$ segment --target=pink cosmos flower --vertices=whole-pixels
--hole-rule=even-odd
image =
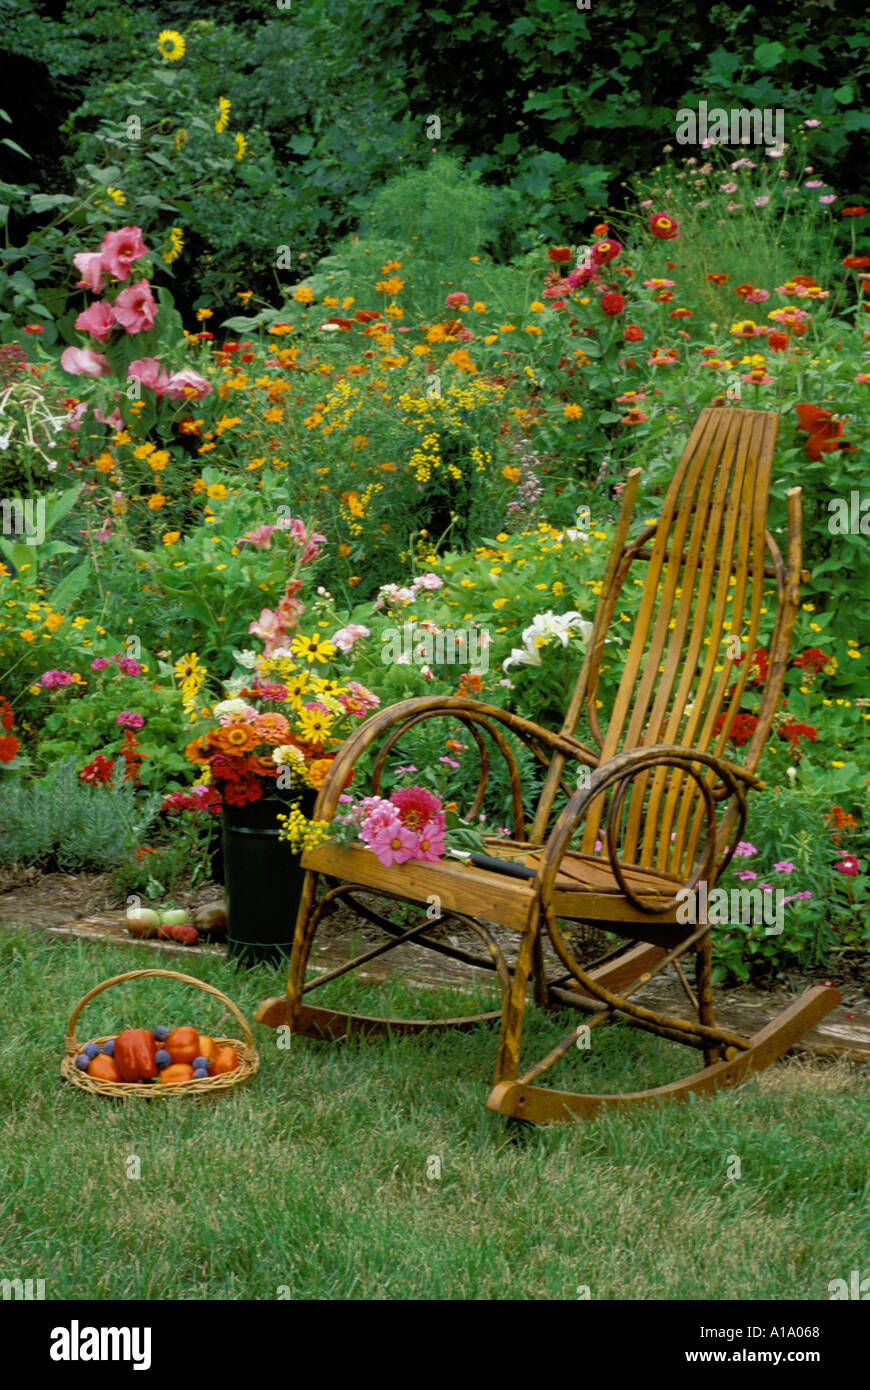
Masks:
[[[115,278],[122,281],[128,278],[132,263],[148,254],[139,227],[124,227],[106,233],[101,244],[100,259],[102,268]]]
[[[107,357],[90,349],[81,349],[69,346],[61,355],[60,362],[63,369],[71,375],[88,375],[94,377],[100,377],[112,374]]]
[[[444,830],[443,826],[435,822],[428,822],[420,832],[415,858],[424,862],[436,862],[443,856],[445,849]]]
[[[96,293],[102,290],[104,282],[104,268],[102,262],[101,253],[80,252],[73,256],[73,263],[81,272],[82,278],[79,283],[81,287],[86,288]]]
[[[198,400],[211,393],[212,385],[193,369],[188,368],[174,373],[170,376],[166,394],[172,399],[179,400],[192,399]],[[191,387],[195,395],[189,397],[188,392]]]
[[[157,312],[157,306],[152,295],[147,281],[143,279],[127,287],[117,296],[113,307],[115,319],[129,334],[150,330],[154,325]]]
[[[79,314],[75,321],[75,328],[87,332],[101,343],[105,343],[115,323],[114,307],[105,301],[98,301],[93,303],[84,311]]]
[[[369,847],[383,865],[388,867],[395,863],[402,864],[415,857],[418,847],[418,837],[414,832],[404,827],[397,818],[380,828],[371,840]]]
[[[130,362],[127,371],[128,377],[138,381],[153,390],[158,399],[166,394],[170,378],[155,357],[147,357]]]

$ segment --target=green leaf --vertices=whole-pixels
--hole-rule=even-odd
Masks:
[[[48,605],[52,611],[57,611],[75,602],[87,586],[90,574],[90,559],[86,559],[62,579],[48,599]]]
[[[72,203],[76,200],[71,195],[57,194],[43,194],[37,193],[31,195],[30,201],[31,211],[35,213],[42,213],[61,206]]]
[[[758,67],[765,71],[770,70],[780,65],[786,53],[785,47],[777,41],[759,44],[754,51],[754,58]]]
[[[14,150],[29,160],[32,160],[32,156],[14,141],[8,138],[3,138],[0,142],[0,144],[7,146]]]
[[[314,137],[309,134],[299,134],[291,137],[288,143],[290,147],[295,153],[302,154],[308,154],[314,147],[315,142]]]
[[[848,84],[844,84],[836,89],[833,94],[834,98],[842,105],[849,105],[854,99],[854,89]]]
[[[47,506],[46,525],[46,530],[49,534],[58,523],[70,512],[77,501],[82,490],[82,485],[78,485],[65,491],[58,496],[50,499]]]

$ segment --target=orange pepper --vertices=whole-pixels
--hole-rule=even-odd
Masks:
[[[210,1064],[210,1075],[215,1076],[229,1072],[237,1068],[239,1064],[238,1055],[232,1047],[227,1046],[218,1049]]]
[[[87,1075],[100,1079],[113,1082],[120,1082],[121,1076],[117,1064],[112,1056],[100,1054],[93,1058],[90,1062],[87,1069]]]
[[[197,1055],[201,1056],[210,1062],[214,1057],[218,1049],[213,1038],[207,1035],[199,1034],[199,1049]]]
[[[163,1048],[167,1051],[173,1064],[181,1064],[191,1063],[199,1054],[199,1035],[196,1029],[189,1027],[179,1027],[171,1031],[163,1044]]]
[[[189,1081],[193,1079],[193,1069],[191,1065],[183,1063],[169,1065],[159,1073],[159,1082],[167,1084],[174,1084]]]

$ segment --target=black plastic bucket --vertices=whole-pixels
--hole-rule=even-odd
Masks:
[[[276,965],[289,958],[305,871],[287,842],[279,840],[278,814],[287,812],[292,803],[290,799],[266,798],[240,807],[224,804],[222,837],[227,928],[227,955],[245,965],[267,964]],[[298,802],[303,812],[310,816],[316,795],[311,791]]]

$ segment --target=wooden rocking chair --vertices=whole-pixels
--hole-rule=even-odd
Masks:
[[[482,810],[492,744],[510,769],[514,838],[487,841],[488,856],[386,867],[363,846],[323,845],[303,857],[306,873],[285,997],[264,1001],[256,1018],[316,1038],[471,1027],[489,1020],[501,1023],[494,1082],[487,1105],[504,1115],[541,1123],[591,1115],[602,1108],[685,1096],[741,1080],[772,1063],[841,1001],[835,988],[815,986],[750,1039],[716,1025],[711,999],[711,925],[685,920],[686,889],[712,888],[733,855],[746,823],[745,791],[763,785],[754,774],[777,710],[797,607],[801,544],[800,488],[787,493],[788,545],[786,563],[765,527],[777,415],[764,412],[712,407],[701,412],[667,492],[659,521],[627,540],[641,470],[629,472],[585,660],[560,732],[553,732],[493,706],[462,697],[409,699],[371,715],[340,748],[319,795],[315,815],[330,821],[348,776],[366,750],[377,748],[371,786],[377,794],[386,761],[407,732],[432,717],[460,722],[479,751],[480,779],[470,817]],[[577,1043],[576,1029],[532,1067],[520,1073],[520,1044],[529,983],[538,1007],[583,1009],[589,1027],[617,1019],[701,1051],[705,1066],[673,1083],[623,1095],[585,1094],[542,1088],[537,1080]],[[419,1020],[374,1018],[317,1007],[308,1002],[311,990],[409,940],[496,972],[502,995],[501,1011],[459,1018]],[[306,983],[306,965],[323,911],[344,898],[386,933],[386,942]],[[605,640],[624,585],[640,571],[644,591],[607,727],[599,725],[597,691]],[[775,582],[777,605],[756,725],[740,766],[724,755],[756,649],[765,583]],[[520,739],[548,769],[531,826],[526,828],[519,773],[506,731]],[[657,1011],[630,996],[671,964],[689,1003],[689,1017]],[[407,929],[370,908],[368,894],[420,905],[438,901],[440,916]],[[576,942],[591,928],[613,931],[629,942],[584,967]],[[452,919],[479,935],[489,955],[473,955],[432,932]],[[518,957],[510,969],[490,924],[519,932]],[[545,932],[564,970],[548,977],[543,949]],[[583,709],[595,746],[581,744],[574,732]],[[552,825],[553,804],[560,786],[569,798]],[[695,989],[682,968],[689,952],[695,956]]]

